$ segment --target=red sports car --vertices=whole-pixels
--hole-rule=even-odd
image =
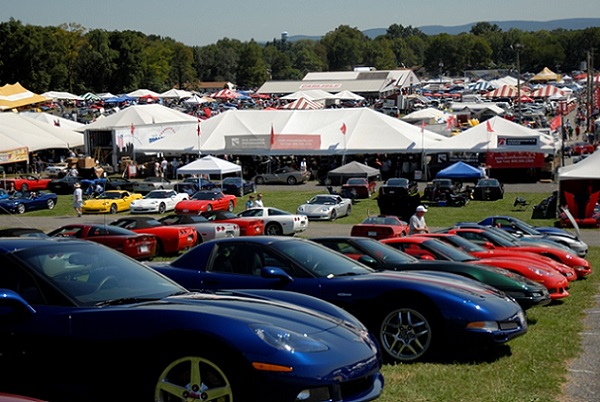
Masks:
[[[56,229],[48,233],[49,236],[64,237],[72,237],[96,242],[107,246],[123,253],[137,260],[151,260],[157,253],[157,240],[155,236],[147,234],[139,234],[126,229],[114,226],[87,224],[71,224]]]
[[[252,217],[240,217],[233,213],[228,211],[213,211],[201,213],[210,221],[217,222],[223,222],[234,223],[238,225],[240,229],[240,236],[250,236],[263,235],[264,233],[265,224],[264,219]]]
[[[378,215],[376,216],[370,216],[365,219],[359,224],[353,225],[351,229],[351,236],[360,237],[370,237],[378,240],[386,238],[401,237],[408,235],[409,228],[408,223],[395,216]]]
[[[352,193],[353,198],[357,199],[362,198],[369,198],[376,190],[376,181],[370,181],[366,178],[349,178],[346,183],[342,185],[342,192],[345,194]]]
[[[550,267],[562,274],[570,281],[578,279],[576,271],[572,268],[562,263],[548,257],[540,255],[535,253],[523,252],[516,253],[511,250],[499,249],[488,249],[460,236],[456,234],[444,233],[426,233],[418,236],[434,237],[462,250],[474,257],[484,259],[488,258],[517,260],[526,263],[531,261],[535,264],[542,264]]]
[[[41,178],[31,175],[22,175],[20,176],[0,181],[0,186],[7,189],[11,188],[10,183],[14,183],[14,189],[21,192],[42,190],[46,190],[51,180],[50,178]]]
[[[383,243],[389,245],[417,258],[434,260],[439,259],[487,266],[491,266],[512,271],[544,285],[548,290],[552,300],[564,298],[569,296],[568,290],[568,280],[561,274],[552,268],[547,267],[542,264],[537,266],[532,263],[526,263],[506,258],[490,258],[482,259],[474,257],[460,250],[437,239],[423,236],[408,236],[408,237],[384,239],[380,240]]]
[[[121,227],[137,233],[151,234],[157,237],[157,255],[167,256],[176,255],[196,245],[197,237],[197,233],[195,228],[190,226],[170,226],[164,225],[153,217],[135,216],[131,216],[118,219],[110,223],[111,226]]]
[[[456,228],[448,230],[448,233],[455,233],[484,247],[490,249],[496,249],[500,248],[517,252],[528,252],[546,256],[562,263],[574,269],[578,277],[585,277],[593,271],[590,262],[572,252],[552,247],[548,247],[529,245],[526,243],[519,243],[517,238],[513,243],[484,228],[466,228]]]
[[[229,194],[224,194],[221,189],[213,189],[211,190],[202,190],[198,191],[188,200],[183,200],[177,203],[175,207],[175,214],[201,214],[202,212],[206,212],[224,210],[231,212],[233,211],[237,203],[237,196]]]

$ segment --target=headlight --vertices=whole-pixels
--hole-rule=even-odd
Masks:
[[[256,324],[258,325],[251,325],[251,328],[256,335],[267,344],[279,350],[283,350],[291,352],[320,352],[328,350],[328,347],[320,341],[305,335],[274,326]]]
[[[533,272],[537,275],[542,276],[551,276],[552,274],[548,271],[543,270],[536,267],[528,267],[529,270]]]

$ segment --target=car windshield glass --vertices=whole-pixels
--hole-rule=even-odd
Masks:
[[[439,240],[435,239],[431,239],[424,242],[424,246],[429,249],[435,252],[438,256],[442,256],[447,259],[453,261],[457,261],[461,262],[474,260],[475,258],[469,254],[443,242]]]
[[[102,194],[101,194],[96,198],[99,199],[118,199],[122,197],[122,194],[117,192],[118,193],[112,192],[106,192]]]
[[[306,203],[311,204],[317,204],[328,205],[332,205],[336,203],[334,198],[332,197],[316,196],[311,199]]]
[[[147,194],[144,198],[149,199],[162,199],[169,198],[171,195],[171,193],[163,191],[151,191],[151,192]]]
[[[126,298],[139,299],[159,299],[185,290],[180,286],[158,274],[149,268],[119,252],[112,251],[103,246],[94,243],[86,244],[82,242],[57,242],[47,246],[31,248],[15,252],[15,256],[37,271],[39,275],[46,279],[77,304],[81,306],[95,305],[110,300]]]
[[[197,200],[213,200],[217,199],[217,195],[215,193],[209,192],[198,192],[193,195],[192,199]]]
[[[388,179],[387,183],[385,184],[392,186],[401,186],[403,187],[408,186],[408,181],[407,179],[397,178],[395,179]]]
[[[367,249],[371,255],[381,256],[384,261],[389,264],[401,264],[412,263],[418,261],[418,259],[401,251],[400,250],[372,239],[358,239],[356,242],[361,245]]]
[[[325,247],[309,241],[283,241],[279,242],[275,242],[272,246],[287,256],[312,274],[318,277],[325,277],[330,278],[338,276],[360,275],[374,272],[372,269]]]

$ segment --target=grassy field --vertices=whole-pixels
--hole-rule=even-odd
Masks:
[[[386,384],[384,392],[380,400],[384,402],[410,401],[415,402],[479,401],[484,402],[547,402],[560,401],[562,389],[567,377],[567,363],[581,352],[581,334],[586,309],[594,305],[594,297],[600,285],[600,279],[596,273],[585,279],[572,282],[570,298],[546,306],[529,309],[527,315],[530,326],[527,334],[508,343],[505,353],[493,357],[466,362],[438,363],[421,363],[384,366],[384,373]],[[488,202],[471,201],[464,207],[430,207],[426,220],[431,227],[449,226],[458,221],[477,221],[490,214],[508,214],[539,225],[554,225],[554,220],[531,220],[532,207],[548,195],[539,193],[508,193],[503,200]],[[265,204],[294,212],[297,206],[317,193],[313,191],[263,191]],[[354,224],[360,222],[366,215],[379,213],[375,199],[366,199],[355,204],[351,216],[339,219],[336,223]],[[32,212],[27,216],[50,216],[73,215],[70,196],[61,196],[55,210]],[[600,247],[591,247],[588,257],[594,268],[600,264]],[[515,196],[521,196],[532,203],[526,210],[518,210],[513,207]],[[238,199],[237,210],[241,210],[248,196]]]

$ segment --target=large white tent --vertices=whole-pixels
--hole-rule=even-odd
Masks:
[[[36,120],[44,122],[52,125],[69,129],[75,131],[80,131],[84,128],[85,124],[81,123],[48,113],[44,112],[35,112],[28,111],[24,112],[21,112],[20,115],[27,118]]]
[[[600,198],[600,172],[598,168],[600,165],[600,152],[596,151],[589,156],[578,163],[562,167],[558,170],[559,190],[559,205],[564,206],[566,205],[573,216],[578,225],[584,227],[597,227],[597,222],[594,217],[594,210]]]
[[[448,138],[441,142],[437,142],[427,149],[427,153],[450,152],[528,152],[554,155],[560,146],[555,142],[552,136],[543,133],[526,127],[503,118],[496,116],[482,123],[470,128],[455,136]]]
[[[304,110],[231,110],[211,118],[200,123],[200,137],[197,124],[188,125],[186,129],[170,137],[136,148],[141,152],[200,152],[204,154],[275,155],[337,155],[367,153],[420,153],[423,148],[428,149],[446,137],[367,108],[350,108],[346,109]]]
[[[0,151],[4,151],[14,149],[14,144],[20,144],[21,147],[27,147],[30,152],[44,149],[81,147],[84,143],[82,134],[66,128],[56,126],[40,121],[24,117],[20,114],[14,113],[0,113]]]
[[[85,126],[85,130],[93,130],[114,129],[120,127],[125,127],[129,128],[132,124],[135,126],[170,123],[196,122],[198,118],[158,104],[146,104],[144,105],[136,105],[128,107],[106,117],[100,118],[94,122]]]

